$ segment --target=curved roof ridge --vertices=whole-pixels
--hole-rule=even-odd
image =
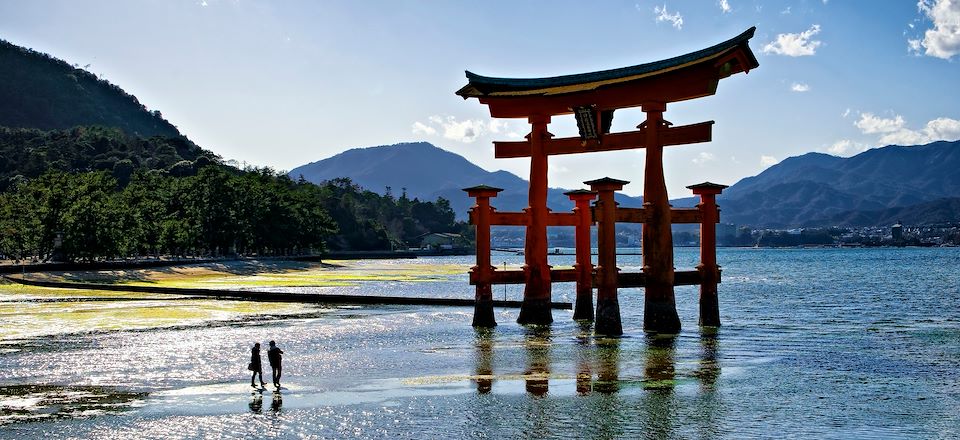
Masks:
[[[643,75],[686,64],[696,60],[717,55],[746,43],[754,34],[756,27],[751,27],[739,35],[728,40],[707,48],[668,59],[626,67],[585,73],[542,78],[503,78],[482,76],[469,71],[465,71],[468,83],[456,93],[464,98],[482,96],[495,91],[508,91],[560,87],[608,80],[631,76]],[[747,69],[757,67],[759,64],[748,47],[747,52],[749,56]]]

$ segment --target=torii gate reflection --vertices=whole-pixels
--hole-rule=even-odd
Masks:
[[[689,187],[702,199],[697,208],[675,209],[670,207],[663,172],[663,147],[711,141],[713,121],[674,127],[662,117],[669,103],[714,95],[720,79],[759,66],[747,43],[756,30],[752,27],[740,35],[714,46],[670,59],[618,69],[574,75],[531,79],[490,78],[466,72],[468,83],[456,93],[464,98],[477,98],[497,118],[526,118],[532,127],[524,142],[494,142],[496,158],[531,157],[528,204],[523,212],[497,212],[489,203],[501,189],[482,185],[464,189],[477,200],[470,217],[477,230],[477,264],[471,271],[470,282],[476,286],[475,327],[495,327],[491,284],[525,284],[518,324],[551,324],[552,318],[550,305],[552,282],[577,282],[577,303],[574,319],[592,319],[592,288],[597,286],[596,334],[622,335],[617,291],[619,287],[645,287],[644,331],[666,334],[677,334],[681,327],[675,304],[673,285],[701,285],[701,326],[720,326],[716,295],[721,273],[715,259],[715,225],[720,216],[714,199],[726,186],[707,182]],[[614,191],[620,190],[628,181],[605,178],[585,182],[592,190],[567,193],[576,205],[572,213],[553,213],[547,208],[547,156],[645,148],[646,153],[642,208],[619,208],[614,201]],[[525,226],[525,264],[522,271],[497,270],[490,263],[490,225]],[[616,266],[615,222],[642,223],[643,272],[621,274]],[[696,271],[674,271],[672,223],[699,223],[701,227],[701,262]],[[547,261],[547,226],[576,226],[576,263],[574,270],[552,270]],[[615,109],[638,107],[647,115],[636,131],[609,133]],[[573,113],[581,136],[570,138],[556,138],[546,130],[553,116]],[[589,227],[598,224],[598,265],[594,269],[590,261]],[[595,196],[599,199],[591,210],[588,204]]]

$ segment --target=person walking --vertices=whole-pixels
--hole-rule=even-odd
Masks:
[[[258,343],[256,343],[251,350],[251,359],[247,369],[252,371],[251,382],[251,387],[256,387],[255,379],[259,373],[260,377],[261,388],[266,384],[262,377],[262,365],[260,351],[262,346]]]
[[[272,376],[274,385],[278,389],[281,387],[280,382],[282,371],[282,355],[284,352],[278,347],[276,345],[275,341],[269,341],[268,359],[272,370]]]

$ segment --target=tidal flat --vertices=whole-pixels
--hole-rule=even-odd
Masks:
[[[719,259],[724,271],[720,291],[721,329],[708,332],[697,327],[697,288],[677,287],[677,303],[684,330],[674,338],[654,338],[642,333],[643,290],[621,289],[624,338],[597,338],[588,327],[571,320],[571,311],[555,311],[551,327],[523,327],[515,323],[517,310],[496,309],[497,329],[477,331],[470,327],[471,308],[253,303],[173,296],[0,285],[0,438],[344,438],[770,438],[956,438],[960,431],[960,273],[960,249],[720,249]],[[138,271],[45,274],[51,280],[325,293],[451,297],[473,297],[466,275],[471,257],[438,257],[409,260],[237,263]],[[283,390],[253,390],[246,369],[251,344],[275,340],[285,350]],[[677,269],[695,266],[697,250],[677,248]],[[494,287],[496,298],[521,299],[520,286]],[[497,267],[520,265],[522,256],[494,255]],[[572,285],[556,285],[554,300],[572,301]],[[639,270],[639,257],[621,257],[622,270]],[[572,265],[572,256],[550,256],[554,266]]]

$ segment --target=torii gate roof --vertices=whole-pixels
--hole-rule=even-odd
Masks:
[[[747,43],[753,36],[756,28],[752,27],[736,37],[707,48],[669,59],[622,68],[579,74],[542,78],[504,78],[486,77],[466,71],[468,83],[455,93],[465,99],[473,97],[490,106],[491,115],[495,117],[522,117],[537,114],[545,116],[568,113],[576,106],[591,105],[603,110],[638,106],[645,102],[675,102],[714,94],[718,80],[740,72],[746,72],[760,65]]]

